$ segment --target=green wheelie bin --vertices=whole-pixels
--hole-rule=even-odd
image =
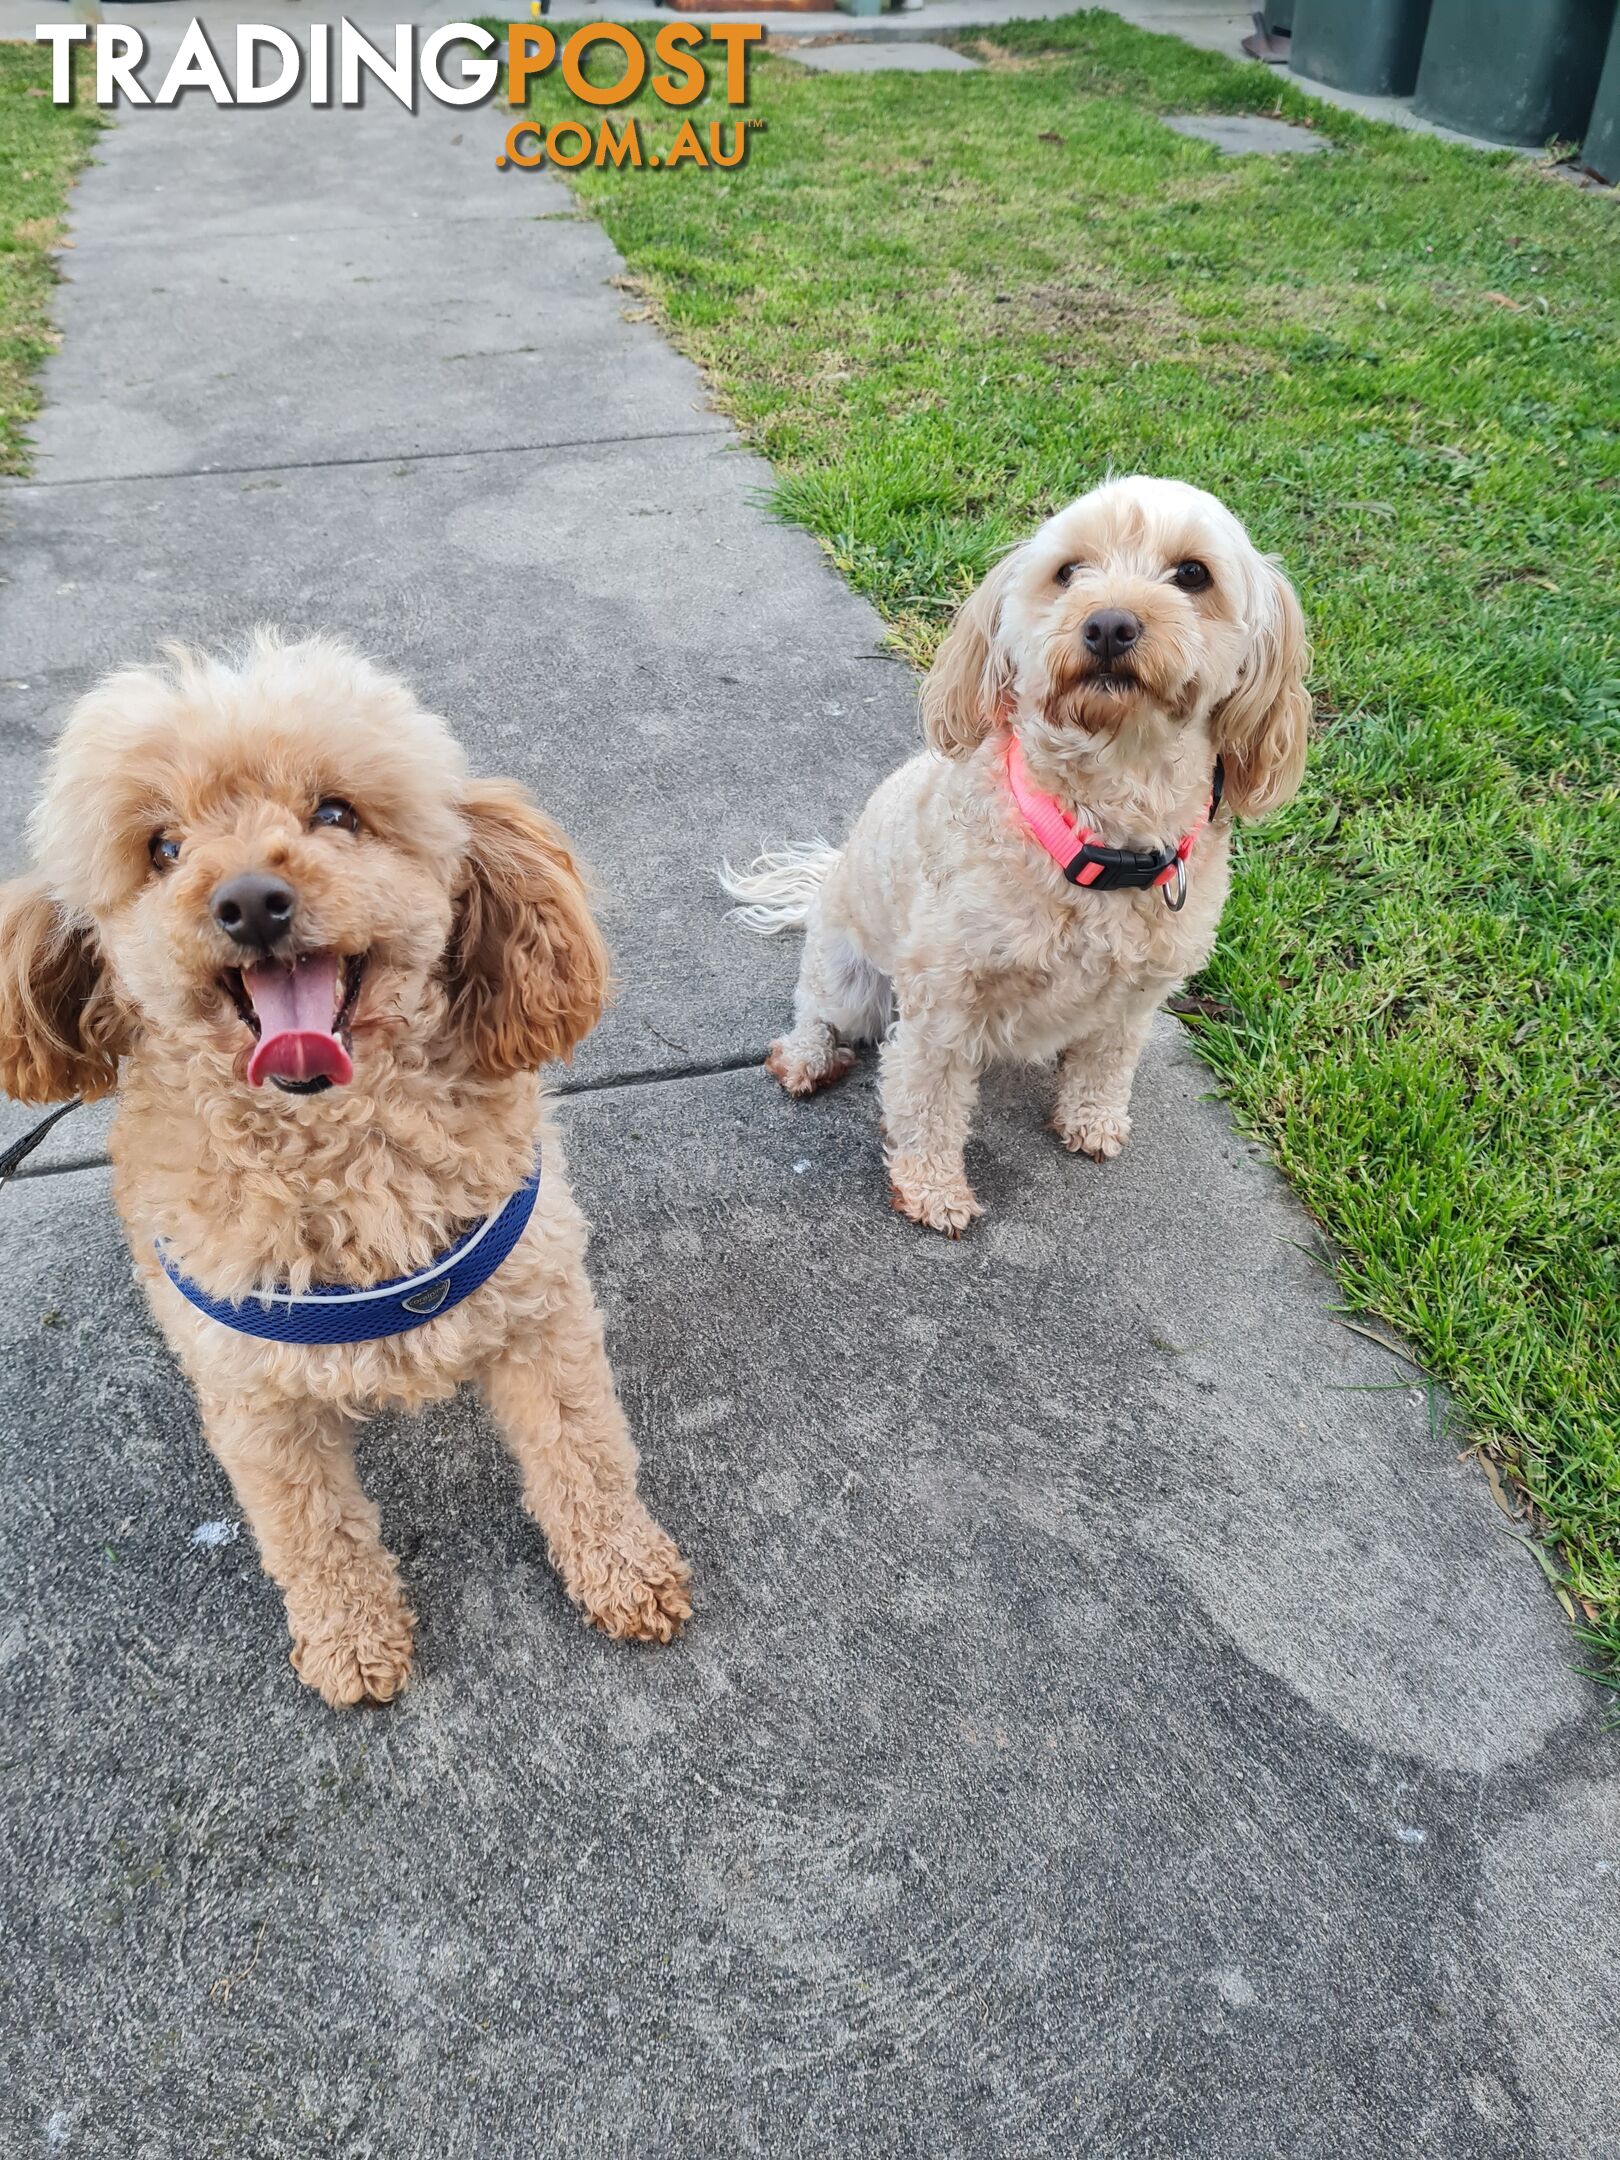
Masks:
[[[1534,147],[1554,138],[1579,141],[1586,129],[1615,11],[1615,0],[1434,0],[1416,86],[1415,111],[1441,125],[1511,145]]]
[[[1292,72],[1339,89],[1367,95],[1410,96],[1416,81],[1432,0],[1297,0],[1289,65]]]
[[[1583,163],[1611,184],[1620,184],[1620,18],[1618,16],[1609,43],[1607,58],[1600,76],[1594,105],[1583,150]]]

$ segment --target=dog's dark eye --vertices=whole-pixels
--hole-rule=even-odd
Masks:
[[[356,813],[348,803],[339,798],[323,798],[311,816],[311,826],[317,828],[338,828],[351,832],[358,831],[359,821]]]
[[[1206,589],[1212,583],[1210,571],[1203,563],[1195,559],[1188,559],[1178,565],[1174,574],[1174,581],[1182,591],[1195,592]]]
[[[1060,587],[1065,587],[1069,585],[1079,565],[1071,562],[1060,566],[1054,574],[1054,582]]]
[[[161,871],[171,868],[179,859],[181,854],[181,844],[179,840],[161,832],[154,835],[149,842],[149,856],[154,866]]]

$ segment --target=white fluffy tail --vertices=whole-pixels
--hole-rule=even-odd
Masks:
[[[808,920],[821,886],[841,852],[820,839],[786,846],[780,851],[760,855],[746,871],[738,871],[728,861],[721,864],[717,875],[724,892],[741,904],[730,911],[732,918],[761,936],[772,936],[789,929],[802,928]]]

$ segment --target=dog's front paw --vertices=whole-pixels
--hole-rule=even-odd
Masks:
[[[1110,1161],[1121,1153],[1130,1136],[1131,1122],[1128,1112],[1104,1110],[1089,1107],[1074,1113],[1066,1113],[1061,1109],[1053,1116],[1052,1129],[1068,1150],[1084,1154],[1098,1162]]]
[[[592,1624],[613,1639],[670,1642],[693,1612],[689,1595],[690,1569],[671,1538],[648,1516],[640,1523],[623,1524],[582,1548],[566,1582],[567,1590]]]
[[[288,1608],[294,1643],[289,1658],[300,1679],[333,1708],[348,1708],[364,1701],[387,1703],[404,1690],[410,1678],[414,1616],[397,1594],[392,1597],[339,1592],[322,1601],[302,1600]]]
[[[892,1207],[907,1218],[956,1240],[985,1210],[965,1180],[931,1177],[912,1172],[899,1160],[890,1166],[890,1194]]]
[[[773,1043],[765,1060],[765,1068],[790,1095],[804,1097],[834,1085],[846,1077],[857,1061],[855,1050],[840,1044],[807,1046],[791,1037],[784,1037]]]

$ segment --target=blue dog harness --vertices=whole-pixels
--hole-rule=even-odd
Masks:
[[[533,1212],[542,1173],[538,1161],[530,1176],[497,1211],[472,1226],[424,1269],[362,1290],[317,1285],[303,1294],[277,1289],[238,1303],[213,1298],[176,1269],[159,1243],[156,1256],[170,1282],[190,1304],[210,1318],[238,1332],[288,1345],[349,1345],[408,1332],[454,1308],[488,1280],[514,1248]]]

